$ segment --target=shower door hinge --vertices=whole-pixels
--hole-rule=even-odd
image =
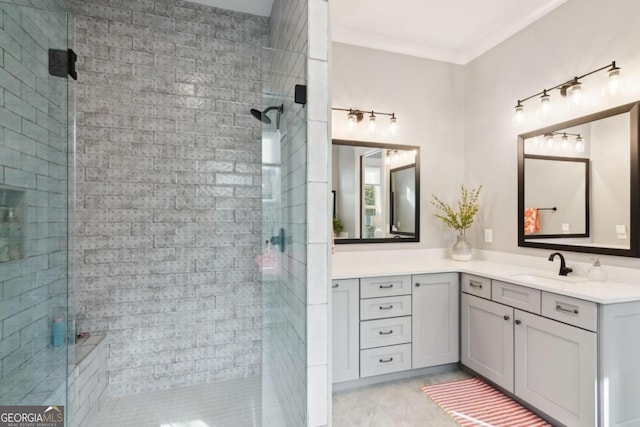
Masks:
[[[49,74],[53,76],[65,78],[69,75],[75,80],[77,80],[76,64],[77,60],[77,56],[72,49],[63,50],[57,49],[49,49]]]
[[[295,92],[294,99],[296,104],[299,104],[306,105],[307,101],[307,86],[305,85],[295,85]]]

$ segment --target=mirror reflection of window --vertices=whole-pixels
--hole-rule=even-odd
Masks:
[[[382,214],[381,168],[368,166],[364,170],[363,197],[363,224],[362,237],[367,238],[382,237],[382,231],[380,222],[382,219],[381,212]]]

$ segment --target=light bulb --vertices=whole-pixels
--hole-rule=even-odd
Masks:
[[[576,138],[575,144],[575,148],[576,152],[580,153],[584,153],[585,151],[585,144],[583,139],[579,134]]]
[[[391,158],[390,151],[387,150],[386,155],[385,162],[388,166],[391,162]]]
[[[561,138],[561,147],[563,150],[567,150],[569,146],[568,139],[568,137],[566,133],[564,133]]]
[[[396,160],[399,158],[399,151],[396,149],[394,149],[393,152],[393,159]]]
[[[348,130],[351,132],[355,131],[357,127],[357,118],[355,113],[351,110],[350,111],[348,115]]]
[[[372,111],[369,117],[369,132],[371,133],[375,133],[376,129],[376,117],[373,111]]]
[[[524,112],[524,108],[519,99],[515,108],[513,119],[513,124],[515,127],[519,126],[523,124],[525,120]]]
[[[545,139],[548,147],[551,148],[553,147],[555,141],[554,139],[554,135],[551,133],[545,135]]]
[[[550,101],[551,99],[546,90],[543,90],[543,94],[540,98],[540,110],[541,114],[543,117],[545,116],[549,113],[550,109]]]
[[[396,136],[398,131],[397,118],[396,118],[394,113],[392,113],[392,115],[390,119],[390,132],[392,136]]]
[[[582,102],[582,85],[580,82],[576,81],[568,90],[569,90],[569,94],[570,104],[573,106],[580,106]]]
[[[539,138],[538,136],[535,136],[532,140],[533,145],[537,147],[540,143]]]
[[[615,62],[613,62],[612,67],[608,71],[608,90],[609,94],[613,95],[619,92],[621,83],[620,68],[615,65]]]

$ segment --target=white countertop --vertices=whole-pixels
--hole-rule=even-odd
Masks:
[[[558,262],[554,263],[553,268],[544,270],[506,263],[478,260],[466,262],[455,261],[436,255],[432,251],[410,250],[391,251],[339,252],[333,255],[332,279],[340,279],[383,276],[451,272],[468,273],[586,300],[601,304],[607,304],[640,301],[640,285],[612,282],[613,281],[597,282],[590,281],[585,277],[570,273],[568,277],[557,276]]]

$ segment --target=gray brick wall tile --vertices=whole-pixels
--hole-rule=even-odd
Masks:
[[[77,191],[78,308],[80,329],[110,333],[108,359],[109,393],[115,395],[259,374],[259,332],[259,321],[260,300],[254,256],[260,249],[260,124],[248,114],[248,109],[261,104],[259,65],[260,49],[267,43],[268,19],[228,12],[178,0],[107,0],[86,0],[79,8],[74,30],[83,56],[78,63],[81,79],[77,87],[78,132]],[[45,113],[40,99],[26,104]],[[22,135],[22,121],[13,133]],[[32,139],[44,136],[31,132]],[[41,121],[44,131],[51,126]],[[208,322],[204,329],[197,322]]]
[[[128,23],[131,23],[132,19],[132,12],[128,10],[119,9],[106,6],[98,4],[87,5],[85,12],[87,16],[112,21]]]
[[[152,27],[155,29],[166,30],[173,30],[175,26],[175,20],[172,18],[164,16],[159,16],[156,14],[133,12],[132,18],[132,22],[135,24]]]

